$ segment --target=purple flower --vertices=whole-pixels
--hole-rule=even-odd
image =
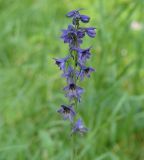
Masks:
[[[78,56],[79,62],[83,64],[83,62],[84,64],[86,60],[89,59],[91,54],[90,55],[90,51],[91,47],[90,48],[84,49],[80,49],[76,50],[78,51]]]
[[[71,17],[69,18],[76,16],[74,15],[78,15],[80,10],[84,10],[81,8],[80,9],[74,10],[71,11],[66,14],[67,17]]]
[[[66,78],[68,83],[71,83],[73,81],[74,77],[74,70],[70,65],[67,70],[64,74],[61,74],[63,75],[61,76]]]
[[[81,70],[79,75],[82,81],[84,78],[84,77],[88,77],[89,79],[91,72],[92,72],[96,71],[91,67],[81,66]]]
[[[69,57],[65,57],[65,58],[58,59],[54,58],[55,62],[58,66],[60,69],[61,70],[65,71],[65,65]]]
[[[79,13],[74,16],[72,21],[73,25],[79,25],[80,15]]]
[[[85,35],[85,30],[81,29],[80,28],[77,32],[77,34],[79,38],[83,38]]]
[[[74,10],[67,13],[67,17],[68,17],[72,18],[73,16],[73,24],[75,25],[79,25],[79,21],[83,22],[84,23],[88,23],[90,19],[90,17],[85,15],[82,15],[78,12],[83,9],[78,9],[80,10]]]
[[[69,99],[70,101],[74,99],[77,99],[80,103],[81,94],[84,92],[82,88],[78,86],[74,83],[70,83],[68,86],[64,87],[65,92],[66,90],[66,95]]]
[[[88,131],[88,130],[83,124],[83,123],[81,119],[77,119],[79,120],[77,121],[72,129],[72,133],[77,133],[77,132],[81,134],[82,134]]]
[[[76,30],[74,27],[75,26],[69,25],[67,29],[68,30],[62,30],[62,34],[61,37],[64,41],[64,43],[71,43],[75,40],[77,35]]]
[[[84,23],[88,23],[90,19],[90,17],[85,15],[80,15],[80,20]]]
[[[61,105],[61,108],[57,111],[63,116],[64,120],[69,119],[72,123],[73,119],[73,118],[76,114],[72,106],[69,106]]]
[[[67,17],[72,17],[79,12],[77,10],[73,10],[67,13]]]
[[[70,66],[69,66],[66,72],[62,74],[63,75],[61,76],[66,78],[68,83],[70,84],[71,83],[76,79],[78,78],[79,72],[74,70],[74,68],[73,68]]]
[[[89,37],[94,38],[96,36],[96,32],[95,29],[97,28],[91,27],[87,28],[86,27],[85,31]]]
[[[69,12],[68,12],[67,16],[71,18],[73,17],[72,23],[74,24],[72,25],[79,25],[80,15],[79,10],[74,10]]]
[[[84,34],[82,31],[78,30],[75,29],[73,25],[69,25],[67,29],[68,30],[62,30],[62,34],[61,37],[64,41],[64,43],[69,43],[70,45],[70,47],[72,47],[76,45],[77,43],[79,47],[79,43],[80,45],[82,42],[81,38],[83,38]]]

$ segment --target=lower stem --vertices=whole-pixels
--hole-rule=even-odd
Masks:
[[[76,147],[75,148],[76,144],[75,135],[72,135],[72,140],[71,138],[72,144],[72,158],[71,156],[72,159],[70,160],[77,160],[77,156]],[[76,84],[77,82],[77,77],[76,73],[77,65],[77,57],[78,59],[77,54],[75,50],[74,59],[74,66],[75,78],[74,76],[75,85],[78,85]],[[75,104],[75,108],[77,111],[77,102],[78,102],[77,98],[74,99]],[[75,47],[77,48],[78,47],[78,43],[77,42]],[[75,26],[76,29],[79,29],[77,28],[79,27]]]
[[[74,160],[75,159],[74,146],[74,138],[72,134],[72,140],[71,138],[72,144],[71,142],[72,146],[71,145],[72,150],[70,151],[72,151],[71,156],[71,160]]]
[[[72,146],[71,155],[71,160],[77,160],[77,155],[76,146],[75,135],[72,135],[71,143],[72,141],[71,145],[72,144],[71,148]]]

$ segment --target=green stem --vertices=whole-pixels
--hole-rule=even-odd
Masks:
[[[75,135],[72,135],[72,153],[71,160],[77,160],[78,159],[77,155],[77,151],[76,146],[77,148],[76,139]]]
[[[71,142],[72,146],[72,151],[71,156],[71,160],[74,160],[75,155],[73,154],[75,154],[74,151],[74,137],[72,135],[71,139],[72,138],[71,140],[72,144]]]
[[[77,158],[76,143],[75,135],[72,135],[71,143],[72,151],[71,160],[76,160]],[[77,60],[78,56],[77,58],[77,53],[75,50],[73,56],[74,54],[74,74],[75,72],[76,73],[77,65]],[[78,101],[76,97],[74,100],[75,106],[76,111],[77,109],[77,105]],[[76,74],[74,76],[75,85],[77,85],[77,78]],[[78,30],[79,28],[79,22],[76,26],[75,24],[75,29]],[[77,48],[78,47],[78,43],[76,39],[75,47]]]

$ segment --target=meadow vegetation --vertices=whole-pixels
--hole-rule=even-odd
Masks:
[[[144,54],[144,47],[143,43],[144,31],[144,4],[143,0],[78,0],[76,1],[68,0],[0,0],[0,160],[70,160],[71,146],[68,124],[64,122],[56,112],[60,105],[68,101],[63,94],[62,88],[67,83],[60,77],[61,73],[55,64],[53,58],[59,58],[63,57],[67,54],[68,48],[60,39],[61,29],[66,28],[70,21],[65,15],[69,11],[79,8],[85,8],[84,13],[92,17],[89,25],[97,27],[97,36],[93,39],[85,38],[83,46],[88,47],[92,44],[92,59],[90,63],[97,71],[91,75],[91,80],[82,82],[82,85],[86,90],[82,97],[83,101],[79,106],[80,112],[86,125],[89,129],[89,133],[85,136],[76,138],[77,159],[82,160],[144,160]]]

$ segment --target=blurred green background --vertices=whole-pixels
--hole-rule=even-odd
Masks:
[[[70,129],[68,123],[63,121],[56,111],[60,105],[66,102],[62,88],[66,85],[65,80],[61,78],[61,73],[55,64],[52,58],[59,58],[64,57],[67,53],[68,47],[60,40],[61,30],[67,27],[71,20],[66,18],[65,14],[74,9],[83,8],[87,9],[81,13],[91,16],[91,20],[89,26],[95,26],[97,29],[97,36],[93,39],[87,38],[84,43],[85,48],[93,44],[92,57],[90,63],[96,70],[89,80],[84,81],[81,86],[85,88],[85,92],[82,98],[82,102],[79,106],[79,111],[86,125],[90,130],[86,136],[77,138],[75,142],[75,147],[78,156],[73,159],[76,160],[144,160],[144,54],[144,47],[143,43],[144,39],[144,1],[142,0],[45,0],[0,0],[0,160],[70,160],[72,149],[69,133]]]

